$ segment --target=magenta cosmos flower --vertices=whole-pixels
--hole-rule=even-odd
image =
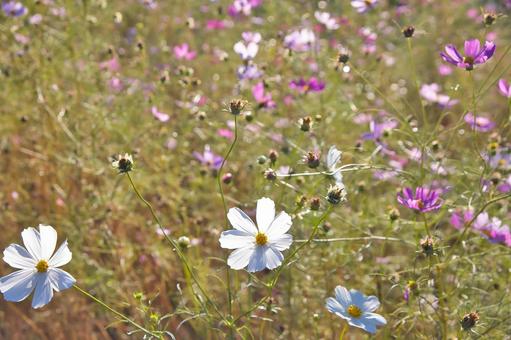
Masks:
[[[372,9],[378,4],[378,0],[352,0],[351,2],[351,6],[359,13],[364,13]]]
[[[465,56],[462,57],[454,45],[448,44],[445,48],[445,52],[441,52],[440,54],[443,60],[458,67],[473,71],[474,65],[482,64],[489,60],[495,54],[496,45],[490,41],[486,41],[482,49],[480,43],[476,38],[471,40],[466,40],[464,46]]]
[[[397,199],[400,204],[411,209],[421,212],[428,212],[432,211],[437,210],[442,206],[442,202],[437,191],[422,187],[417,187],[414,194],[411,188],[407,188],[403,189],[402,195],[398,194]]]
[[[321,92],[325,87],[325,82],[317,79],[316,77],[312,77],[308,80],[304,80],[306,79],[301,78],[297,80],[293,80],[288,84],[291,89],[299,91],[300,93],[317,92]]]
[[[474,114],[470,112],[468,112],[465,116],[464,118],[465,122],[469,124],[475,131],[482,132],[486,132],[490,131],[495,127],[495,123],[488,118],[483,116],[474,116]]]
[[[511,84],[510,84],[504,79],[500,79],[498,85],[500,93],[504,96],[508,98],[511,98]]]

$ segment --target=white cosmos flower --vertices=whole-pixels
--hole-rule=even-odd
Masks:
[[[244,60],[254,59],[258,52],[259,47],[257,43],[255,42],[249,42],[246,44],[242,41],[238,41],[234,46],[234,51]]]
[[[284,258],[281,252],[289,248],[292,242],[292,236],[286,233],[292,225],[291,217],[284,211],[275,216],[275,204],[270,198],[260,198],[257,203],[257,209],[256,213],[257,227],[250,218],[243,211],[238,208],[231,208],[227,216],[234,229],[222,232],[220,239],[221,248],[231,249],[235,249],[230,255],[227,262],[232,269],[239,270],[247,267],[247,271],[252,272],[260,271],[266,268],[273,269],[281,265]]]
[[[326,307],[329,311],[346,320],[349,325],[360,328],[370,333],[375,334],[377,330],[377,326],[381,326],[386,324],[386,320],[380,315],[373,312],[380,306],[380,302],[376,296],[366,296],[358,291],[352,289],[348,291],[345,287],[337,286],[335,289],[335,298],[330,297],[326,301]]]
[[[8,301],[18,302],[25,299],[35,290],[32,302],[32,308],[40,308],[50,302],[53,296],[53,290],[59,292],[72,286],[76,281],[70,274],[58,268],[66,264],[71,261],[72,255],[67,245],[67,241],[64,241],[57,251],[54,253],[57,241],[57,234],[54,228],[48,225],[39,225],[39,231],[31,227],[24,229],[22,233],[22,237],[25,247],[15,244],[9,245],[3,252],[4,255],[3,260],[12,267],[20,270],[14,272],[4,277],[0,278],[0,292],[3,293],[4,299]]]
[[[326,157],[326,163],[327,169],[329,172],[333,172],[337,169],[337,165],[341,160],[342,155],[342,151],[338,150],[336,146],[332,145],[329,150]],[[342,185],[344,187],[342,175],[340,171],[336,171],[332,176],[335,180],[336,184]]]

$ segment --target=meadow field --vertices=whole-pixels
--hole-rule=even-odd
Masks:
[[[0,14],[0,250],[0,340],[110,339],[511,339],[511,0],[435,0],[2,0]]]

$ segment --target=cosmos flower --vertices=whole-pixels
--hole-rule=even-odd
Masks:
[[[228,14],[233,17],[237,17],[242,15],[247,16],[251,15],[252,9],[257,7],[261,5],[262,1],[263,0],[234,0],[234,1],[228,8]]]
[[[400,204],[413,210],[423,212],[428,212],[432,211],[437,210],[442,206],[442,201],[439,196],[439,193],[435,190],[430,189],[422,187],[417,187],[414,194],[411,188],[407,188],[403,189],[403,195],[398,194],[397,199]]]
[[[369,125],[370,131],[371,132],[365,133],[361,137],[365,140],[374,140],[376,141],[389,132],[393,129],[394,129],[398,126],[398,122],[395,120],[390,119],[380,123],[375,120],[371,120]]]
[[[423,84],[420,89],[420,95],[429,102],[438,104],[440,107],[449,108],[458,103],[458,100],[453,100],[448,96],[440,93],[441,88],[439,84],[433,83],[431,84]]]
[[[487,212],[482,212],[476,217],[471,226],[473,230],[479,232],[480,234],[491,242],[505,245],[511,248],[511,232],[508,225],[504,225],[500,219],[496,217],[490,217]],[[472,221],[474,214],[472,209],[466,209],[464,212],[456,211],[451,215],[450,222],[456,229],[463,230],[465,225],[471,221]]]
[[[196,52],[191,50],[190,49],[188,43],[184,43],[173,47],[174,56],[178,59],[191,60],[193,60],[196,56]]]
[[[242,59],[243,60],[249,60],[253,59],[257,55],[259,47],[257,43],[253,42],[246,43],[242,41],[238,41],[234,46],[234,50]]]
[[[504,79],[500,79],[498,85],[499,90],[501,94],[507,98],[511,98],[511,84],[510,84]]]
[[[158,120],[161,122],[167,122],[170,118],[171,117],[167,114],[159,111],[158,110],[156,106],[152,106],[151,111],[152,115]]]
[[[293,80],[289,83],[289,87],[292,89],[299,91],[301,93],[316,92],[320,92],[324,90],[325,86],[325,82],[318,80],[316,77],[312,77],[308,80],[304,80],[306,79],[301,78],[297,80]]]
[[[17,17],[25,15],[28,12],[26,6],[25,8],[21,2],[11,1],[4,1],[2,4],[2,8],[4,12],[7,16],[13,17]]]
[[[231,208],[227,216],[234,229],[222,232],[220,239],[220,244],[222,248],[231,249],[236,249],[229,255],[227,263],[232,269],[239,270],[246,267],[248,272],[256,272],[267,268],[271,270],[280,266],[284,258],[281,252],[289,248],[292,242],[292,236],[286,233],[292,225],[291,217],[284,211],[275,216],[275,204],[270,198],[260,198],[257,203],[257,209],[256,213],[257,227],[250,218],[243,211],[238,208]]]
[[[76,281],[70,274],[58,268],[66,264],[71,261],[72,255],[67,245],[67,241],[64,241],[57,251],[54,253],[57,240],[57,234],[54,228],[48,225],[39,225],[39,231],[31,227],[24,229],[21,234],[25,248],[17,244],[12,244],[4,250],[4,255],[3,260],[12,267],[20,270],[0,278],[0,291],[7,301],[19,302],[25,299],[35,290],[32,300],[32,308],[41,308],[50,302],[53,296],[53,291],[59,292],[71,287]]]
[[[337,165],[341,160],[342,155],[342,151],[338,150],[336,146],[332,145],[329,149],[329,150],[326,157],[326,163],[327,171],[332,172],[333,172],[337,169]],[[343,177],[341,171],[337,171],[331,177],[335,180],[336,184],[343,185]]]
[[[272,97],[271,93],[267,92],[266,93],[265,87],[263,82],[259,82],[253,86],[252,89],[252,93],[256,101],[259,105],[260,107],[267,108],[272,108],[276,107],[276,105],[272,98]]]
[[[315,36],[313,32],[309,29],[304,28],[300,30],[294,31],[287,35],[284,39],[284,46],[296,52],[305,52],[311,49],[312,46],[315,41]]]
[[[332,17],[330,13],[326,12],[322,12],[316,11],[314,15],[317,20],[326,27],[327,30],[335,30],[339,28],[340,26],[335,18]]]
[[[251,43],[252,42],[256,44],[257,44],[261,41],[262,37],[260,33],[256,32],[243,32],[242,35],[243,40],[247,43]]]
[[[348,291],[344,286],[337,286],[335,289],[335,298],[329,297],[326,301],[326,307],[328,311],[338,316],[347,321],[349,325],[360,328],[369,333],[375,334],[378,326],[386,325],[386,321],[384,317],[373,312],[380,306],[380,302],[376,296],[366,296],[357,290],[351,289]]]
[[[465,115],[464,119],[466,123],[470,125],[473,130],[480,132],[486,132],[490,131],[495,127],[495,123],[488,118],[483,116],[474,116],[473,113],[469,112]]]
[[[364,13],[372,9],[378,4],[378,0],[352,0],[351,2],[351,6],[359,13]]]
[[[216,170],[220,169],[223,159],[221,156],[214,154],[211,150],[209,145],[205,145],[204,150],[202,154],[198,152],[194,151],[193,156],[203,165],[208,167],[213,170]]]
[[[450,44],[445,47],[445,52],[441,52],[440,54],[443,60],[460,68],[464,68],[469,71],[473,69],[474,65],[486,63],[495,53],[496,45],[492,42],[486,41],[483,47],[481,48],[479,40],[475,39],[471,40],[466,40],[464,46],[465,56],[461,56],[454,45]]]
[[[262,76],[262,73],[255,64],[249,63],[248,65],[244,65],[240,66],[237,70],[237,75],[240,80],[247,79],[256,79]]]

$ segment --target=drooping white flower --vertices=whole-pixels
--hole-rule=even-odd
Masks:
[[[337,164],[341,161],[342,153],[341,151],[337,149],[335,145],[332,145],[329,150],[326,157],[326,166],[328,171],[330,172],[334,172],[337,168]],[[341,185],[344,187],[342,175],[340,171],[336,171],[332,176],[335,180],[336,184]]]
[[[4,255],[3,260],[12,267],[20,270],[14,272],[4,277],[0,278],[0,291],[7,301],[19,302],[25,299],[35,290],[32,301],[32,308],[40,308],[50,302],[53,296],[53,290],[59,292],[72,286],[76,281],[70,274],[58,268],[66,264],[71,261],[72,255],[65,240],[54,254],[57,241],[57,234],[54,228],[48,225],[39,225],[39,231],[31,227],[24,229],[21,234],[25,247],[15,244],[9,245],[3,252]]]
[[[358,291],[352,289],[348,291],[345,287],[337,286],[335,289],[335,298],[329,297],[326,301],[326,307],[329,311],[346,320],[349,325],[360,328],[370,333],[375,334],[377,330],[377,326],[381,326],[386,324],[386,320],[380,315],[373,312],[380,306],[380,302],[376,296],[366,296]]]
[[[275,204],[270,198],[260,198],[257,203],[257,209],[256,213],[257,227],[254,223],[243,211],[238,208],[231,208],[227,216],[234,229],[222,232],[220,239],[220,244],[222,248],[231,249],[235,249],[230,255],[227,262],[232,269],[239,270],[246,267],[248,272],[255,272],[260,271],[266,268],[270,269],[274,269],[281,265],[284,258],[281,252],[289,248],[292,242],[292,236],[286,233],[292,225],[291,217],[284,211],[275,216]]]

